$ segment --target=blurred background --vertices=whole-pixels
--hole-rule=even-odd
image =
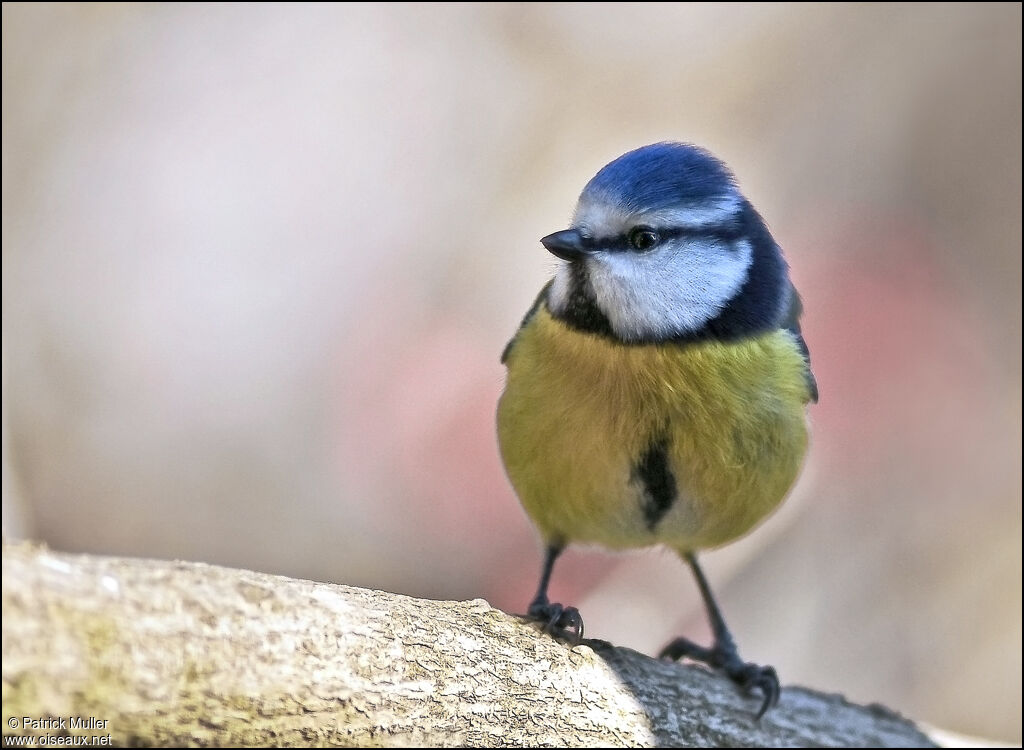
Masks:
[[[504,375],[498,355],[555,265],[537,238],[566,226],[581,187],[605,162],[641,144],[670,139],[702,144],[728,162],[787,254],[806,306],[805,328],[822,396],[811,412],[814,444],[800,483],[785,508],[747,539],[703,559],[746,658],[775,664],[784,680],[877,702],[949,729],[1019,743],[1021,727],[1021,5],[576,5],[345,6],[3,4],[3,516],[5,536],[37,538],[61,550],[195,560],[441,598],[483,597],[506,611],[523,612],[537,583],[540,547],[502,472],[492,422]],[[556,568],[552,596],[581,607],[589,635],[652,653],[674,635],[710,638],[689,572],[670,552],[653,550],[623,556],[573,549]]]

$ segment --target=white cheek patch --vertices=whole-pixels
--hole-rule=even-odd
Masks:
[[[646,253],[595,250],[584,260],[595,305],[607,318],[615,334],[624,341],[665,338],[696,331],[715,318],[745,283],[752,260],[752,247],[747,240],[728,241],[709,236],[674,240]],[[632,227],[643,225],[659,228],[700,230],[729,224],[743,208],[743,199],[736,193],[728,193],[696,206],[633,212],[599,195],[581,195],[571,226],[591,238],[622,238]],[[573,274],[569,263],[560,264],[548,296],[549,306],[556,315],[566,311],[573,288]]]
[[[741,289],[747,277],[752,258],[752,247],[746,239],[730,243],[708,238],[677,241],[646,254],[600,252],[593,255],[587,262],[590,280],[597,306],[607,317],[615,334],[625,340],[668,337],[695,331],[716,317],[724,307]]]
[[[571,277],[571,267],[569,263],[565,262],[561,262],[557,270],[551,287],[548,292],[547,302],[550,310],[557,315],[564,313],[567,307],[568,301],[571,291],[572,280]]]

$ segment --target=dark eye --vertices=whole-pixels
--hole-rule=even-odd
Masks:
[[[659,235],[652,229],[648,227],[636,227],[629,233],[629,242],[633,249],[640,251],[647,251],[656,245],[659,241]]]

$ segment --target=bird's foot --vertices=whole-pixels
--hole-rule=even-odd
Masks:
[[[548,602],[544,600],[536,600],[529,606],[528,616],[543,623],[544,632],[557,635],[565,635],[575,646],[583,639],[584,629],[582,617],[576,607],[565,607],[561,604]]]
[[[734,682],[745,690],[759,689],[764,697],[762,704],[756,715],[758,721],[767,710],[777,704],[782,689],[774,667],[742,661],[734,645],[717,644],[712,648],[706,648],[684,638],[677,638],[666,646],[659,654],[659,658],[677,660],[685,657],[722,671]]]

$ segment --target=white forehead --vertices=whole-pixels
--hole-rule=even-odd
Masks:
[[[696,229],[725,224],[734,219],[742,208],[742,198],[736,194],[721,195],[692,205],[653,209],[643,208],[636,210],[628,208],[621,203],[598,194],[585,193],[579,200],[572,222],[572,228],[581,230],[585,235],[596,238],[618,236],[637,226],[648,226],[654,228],[671,228]]]

